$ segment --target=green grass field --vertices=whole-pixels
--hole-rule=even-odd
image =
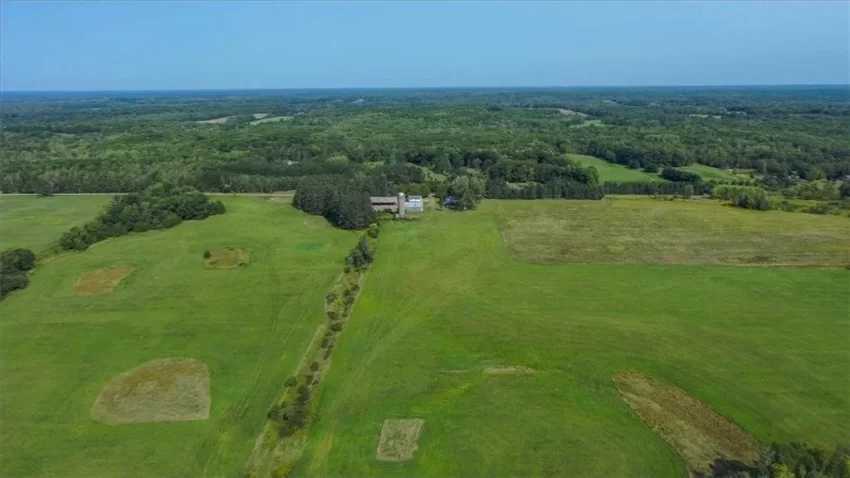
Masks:
[[[601,184],[607,181],[618,182],[633,182],[664,181],[656,174],[651,174],[638,170],[633,170],[621,165],[608,162],[600,158],[585,155],[573,154],[569,154],[568,157],[586,167],[591,165],[597,169]]]
[[[716,180],[717,181],[730,181],[749,180],[750,178],[748,174],[740,173],[731,173],[726,170],[699,164],[692,164],[692,165],[676,168],[686,171],[698,174],[704,181]]]
[[[0,195],[0,251],[14,246],[28,248],[39,254],[57,243],[61,234],[74,226],[80,226],[87,220],[95,217],[109,201],[110,197],[106,196],[57,196],[49,197],[5,196]]]
[[[172,229],[125,236],[99,243],[82,253],[66,253],[37,266],[28,289],[9,295],[0,307],[0,477],[238,477],[265,422],[269,405],[281,395],[285,378],[292,374],[323,317],[323,298],[358,236],[331,228],[323,219],[301,213],[290,206],[258,198],[224,198],[229,213],[202,221],[188,221]],[[108,425],[91,420],[90,410],[103,385],[114,376],[148,361],[168,357],[184,357],[202,360],[210,368],[212,401],[209,420],[126,425]],[[122,265],[135,269],[110,295],[78,296],[71,294],[77,280],[88,271]],[[205,269],[201,253],[229,246],[248,248],[251,265],[233,270]],[[48,220],[4,226],[4,232],[28,246],[32,237],[47,245],[63,228]],[[82,221],[86,215],[66,211],[87,207],[94,213],[107,198],[52,198],[57,216]],[[38,209],[50,217],[54,212],[37,198],[19,198],[2,204],[5,217],[26,217]]]
[[[587,212],[596,218],[603,242],[615,230],[625,214],[599,215],[587,201],[484,201],[476,212],[434,211],[418,222],[386,224],[380,237],[376,261],[322,383],[317,417],[311,426],[308,448],[294,472],[298,476],[685,476],[685,468],[676,453],[633,414],[611,386],[614,372],[635,369],[673,383],[718,410],[763,442],[801,440],[824,445],[850,442],[849,321],[847,295],[850,273],[842,269],[751,267],[703,265],[533,264],[512,258],[503,240],[505,217],[532,212],[573,216]],[[414,460],[397,463],[377,461],[376,448],[384,419],[419,418],[426,421]],[[712,203],[693,206],[692,215],[711,213],[697,229],[711,222],[738,224],[734,210]],[[584,249],[587,231],[579,231],[576,241],[568,234],[536,234],[537,240],[559,242],[558,247]],[[503,364],[535,368],[534,375],[487,375],[485,369]],[[789,219],[790,215],[755,218],[756,222]],[[668,203],[647,200],[636,208]],[[732,237],[742,233],[731,229],[725,235]],[[797,223],[783,228],[807,227]]]

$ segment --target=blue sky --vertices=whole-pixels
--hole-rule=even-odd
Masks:
[[[4,1],[0,7],[0,90],[107,90],[485,86],[825,84],[850,82],[850,2],[734,1],[703,2],[437,2],[303,3],[289,2],[88,2]]]

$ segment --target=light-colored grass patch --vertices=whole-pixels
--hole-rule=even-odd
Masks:
[[[204,267],[211,269],[232,269],[249,265],[250,254],[248,250],[240,247],[226,247],[226,248],[210,251],[210,257],[204,259]]]
[[[584,113],[568,109],[558,108],[558,112],[564,115],[581,117],[583,118],[589,116],[585,113]]]
[[[756,439],[700,401],[689,396],[681,389],[640,373],[630,372],[614,375],[614,382],[617,389],[630,408],[651,428],[666,440],[681,456],[690,472],[694,474],[706,474],[712,472],[712,466],[717,459],[737,461],[746,465],[753,465],[759,456],[760,446]]]
[[[489,375],[532,375],[537,372],[533,369],[528,367],[520,366],[515,366],[511,365],[509,366],[495,366],[486,368],[484,372]]]
[[[128,266],[120,266],[110,268],[100,269],[88,272],[81,277],[74,286],[73,293],[77,295],[84,295],[89,296],[110,293],[117,287],[121,280],[128,276],[132,273],[133,268]]]
[[[500,218],[500,231],[510,253],[519,260],[539,263],[696,264],[803,266],[841,266],[850,263],[850,224],[845,217],[787,213],[780,211],[755,211],[735,208],[707,199],[667,201],[649,198],[614,198],[597,201],[561,201],[543,200],[526,203],[484,201],[481,208],[497,208]]]
[[[236,116],[226,116],[224,117],[215,118],[207,120],[197,121],[196,122],[196,123],[205,124],[224,124],[226,123],[228,119],[235,117]]]
[[[418,448],[418,440],[425,422],[423,419],[390,419],[384,420],[376,455],[377,459],[383,461],[405,461],[413,458]]]
[[[168,358],[150,361],[120,375],[106,384],[92,407],[91,418],[109,424],[122,424],[176,421],[203,420],[209,418],[210,400],[210,379],[207,365],[197,360],[186,358]]]
[[[254,113],[253,116],[256,119],[262,119],[267,117],[270,115],[267,113]]]
[[[267,123],[277,122],[287,120],[294,118],[291,116],[276,116],[274,117],[262,117],[264,118],[254,120],[249,123],[251,125],[255,125]]]

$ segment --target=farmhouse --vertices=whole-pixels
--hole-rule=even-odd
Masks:
[[[424,204],[422,196],[418,195],[411,195],[406,198],[404,203],[406,211],[415,212],[422,212],[424,209]]]
[[[406,211],[415,212],[422,212],[424,209],[424,201],[422,196],[418,195],[412,195],[406,197],[404,193],[400,192],[397,196],[376,196],[370,197],[371,204],[374,211],[381,212],[387,211],[395,214],[399,217],[404,217]]]

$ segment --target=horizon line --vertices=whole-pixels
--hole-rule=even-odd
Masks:
[[[6,90],[0,89],[0,94],[17,93],[141,93],[166,92],[196,92],[251,91],[334,91],[345,90],[352,91],[375,90],[441,90],[464,89],[576,89],[603,88],[712,88],[747,87],[813,87],[817,86],[850,87],[850,83],[776,83],[774,84],[664,84],[642,85],[567,85],[507,86],[377,86],[343,87],[294,87],[242,88],[188,88],[166,89],[110,89],[50,90],[46,89],[32,90]]]

